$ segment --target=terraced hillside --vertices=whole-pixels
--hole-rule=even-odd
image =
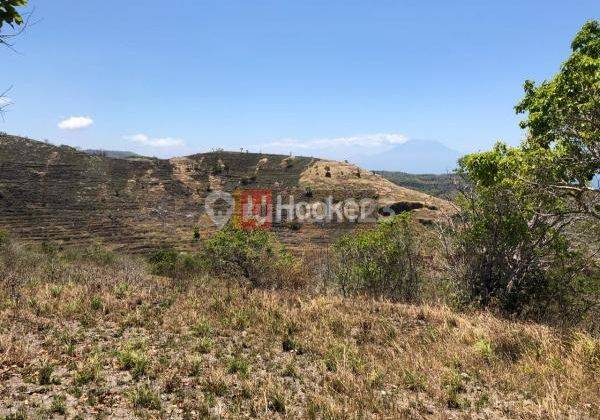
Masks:
[[[168,244],[185,250],[199,245],[193,239],[194,226],[200,226],[202,236],[210,235],[215,229],[204,211],[204,200],[209,192],[218,190],[231,191],[237,188],[265,188],[285,197],[292,195],[298,200],[315,201],[332,194],[335,199],[372,197],[382,204],[391,205],[396,209],[412,209],[416,218],[425,221],[434,219],[452,210],[445,201],[395,185],[381,177],[350,164],[309,158],[221,151],[166,160],[146,158],[119,159],[90,155],[67,146],[56,146],[16,136],[0,135],[0,227],[27,241],[53,240],[75,245],[95,240],[129,252],[138,252]],[[305,224],[291,228],[288,222],[273,226],[277,237],[296,251],[327,244],[340,233],[354,228],[355,224]]]

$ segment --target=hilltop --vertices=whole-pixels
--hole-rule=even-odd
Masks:
[[[97,241],[132,252],[138,252],[168,244],[181,249],[191,249],[194,226],[199,225],[204,237],[216,229],[204,214],[204,200],[209,192],[219,190],[230,192],[237,188],[271,189],[274,194],[293,195],[298,200],[319,200],[331,195],[337,200],[348,198],[372,198],[382,205],[392,205],[399,209],[412,209],[416,220],[426,223],[453,211],[447,202],[420,192],[401,187],[374,173],[351,164],[306,157],[219,151],[169,159],[138,157],[123,159],[89,154],[67,146],[56,146],[16,136],[1,135],[0,143],[0,226],[26,241],[54,240],[73,245]],[[285,222],[273,227],[278,238],[293,249],[324,246],[342,233],[355,228],[355,224],[337,224],[329,226],[304,225],[299,229],[291,230]]]

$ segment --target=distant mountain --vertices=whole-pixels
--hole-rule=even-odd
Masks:
[[[133,152],[127,151],[104,150],[100,149],[87,149],[81,151],[91,155],[102,156],[111,158],[126,159],[128,158],[143,157],[143,156]]]
[[[457,161],[461,154],[457,151],[449,148],[438,141],[426,140],[410,140],[406,142],[396,145],[393,149],[373,155],[366,155],[359,158],[355,161],[358,165],[372,170],[389,171],[399,171],[416,174],[443,174],[451,172],[457,165]]]

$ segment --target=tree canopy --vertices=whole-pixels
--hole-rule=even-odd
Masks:
[[[538,84],[527,80],[524,85],[525,95],[515,109],[526,116],[520,125],[528,134],[519,148],[499,143],[490,151],[467,155],[460,160],[458,173],[468,181],[469,188],[458,199],[463,223],[458,235],[456,261],[464,265],[463,279],[470,293],[469,298],[488,306],[493,302],[508,313],[530,313],[534,311],[544,311],[553,306],[563,310],[567,305],[578,306],[578,313],[600,304],[597,290],[600,286],[599,273],[593,256],[598,239],[588,234],[585,238],[574,235],[582,225],[588,233],[597,229],[600,216],[600,191],[590,187],[591,178],[600,172],[600,23],[591,20],[583,26],[572,42],[572,52],[553,78]]]
[[[29,0],[0,0],[0,29],[6,24],[12,27],[18,26],[24,23],[23,17],[20,12],[16,9],[17,7],[26,6]]]
[[[600,23],[596,21],[588,21],[571,42],[572,54],[562,65],[559,72],[551,79],[538,85],[531,81],[526,81],[524,86],[525,96],[515,108],[518,113],[526,114],[526,118],[521,123],[521,127],[528,130],[528,136],[523,145],[523,150],[533,152],[532,158],[539,159],[546,165],[533,167],[533,175],[555,190],[571,191],[575,188],[581,191],[587,188],[592,177],[600,172]],[[551,174],[546,173],[550,169]]]
[[[19,33],[6,33],[2,31],[8,26],[14,30],[20,27],[26,26],[26,23],[22,13],[17,8],[25,6],[28,4],[28,0],[0,0],[0,44],[9,45],[8,39],[18,34]]]

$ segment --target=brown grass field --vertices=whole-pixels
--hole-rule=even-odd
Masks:
[[[600,414],[600,341],[580,332],[561,333],[545,326],[501,320],[485,313],[459,314],[444,307],[414,306],[360,298],[346,299],[332,294],[314,295],[303,292],[264,291],[213,278],[199,277],[185,282],[149,275],[144,261],[100,252],[44,251],[13,243],[2,246],[0,257],[3,286],[0,290],[0,418],[134,418],[366,418],[597,418]]]

